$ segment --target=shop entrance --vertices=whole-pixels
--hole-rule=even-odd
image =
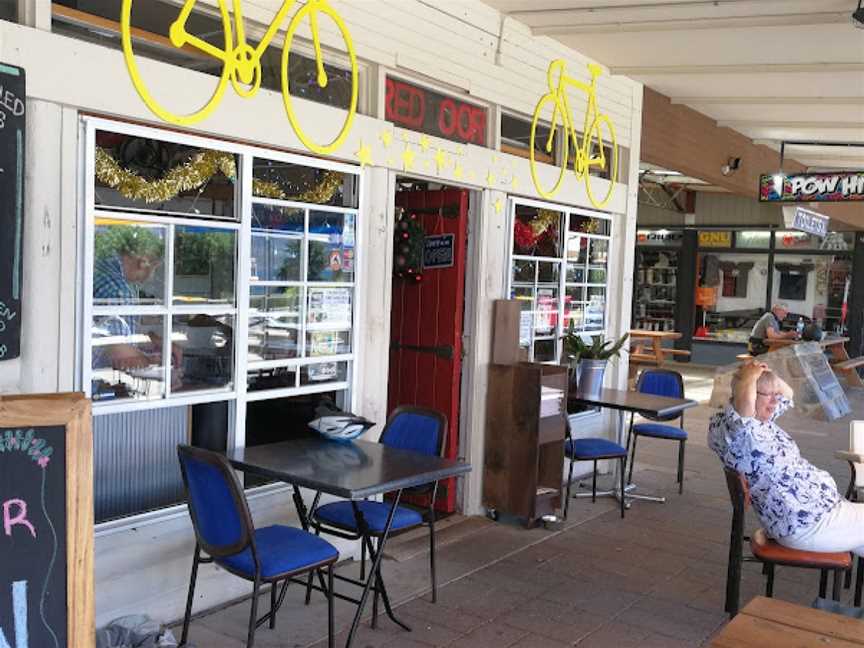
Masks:
[[[469,191],[402,179],[397,181],[392,294],[388,397],[388,414],[401,404],[432,408],[446,415],[448,422],[445,457],[452,458],[459,456],[459,427],[463,340],[463,324],[469,203]],[[453,513],[456,508],[456,481],[452,479],[440,483],[436,510]],[[429,504],[419,499],[407,501],[417,504]]]

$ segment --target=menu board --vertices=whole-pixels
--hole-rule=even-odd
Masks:
[[[20,357],[22,263],[22,241],[24,210],[25,131],[25,71],[21,68],[0,63],[0,248],[4,252],[0,258],[0,361]]]

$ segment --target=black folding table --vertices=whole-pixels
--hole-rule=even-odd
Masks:
[[[298,489],[304,487],[353,501],[357,501],[387,493],[393,493],[389,514],[377,548],[373,549],[365,520],[359,507],[353,507],[358,526],[373,563],[367,578],[358,580],[336,575],[340,580],[355,583],[363,588],[359,599],[334,592],[334,596],[355,603],[357,607],[345,647],[350,647],[357,630],[370,591],[378,576],[378,589],[388,617],[407,630],[411,629],[395,617],[379,569],[396,508],[405,489],[468,473],[471,469],[471,464],[389,447],[382,444],[364,441],[342,443],[315,437],[231,450],[225,454],[232,465],[242,471],[291,484],[295,506],[303,528],[309,530],[309,512]]]

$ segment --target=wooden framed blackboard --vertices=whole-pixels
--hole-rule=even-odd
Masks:
[[[81,393],[0,397],[0,558],[0,648],[70,648],[89,647],[95,644],[93,560],[92,442],[90,402]]]
[[[25,71],[21,68],[0,63],[0,249],[3,253],[0,257],[0,361],[20,357],[22,262],[23,251],[25,123]]]

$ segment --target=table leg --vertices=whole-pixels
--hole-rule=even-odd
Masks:
[[[833,359],[838,362],[842,362],[851,359],[846,349],[844,344],[831,344],[830,349]],[[845,372],[845,380],[848,386],[859,387],[864,386],[864,382],[858,373],[854,368]]]
[[[388,616],[400,626],[410,631],[409,627],[395,618],[380,573],[380,566],[395,514],[402,493],[399,489],[395,495],[384,528],[380,537],[378,551],[374,551],[369,534],[369,530],[363,515],[356,503],[352,501],[356,521],[365,543],[368,542],[367,546],[372,562],[369,572],[369,576],[365,582],[359,604],[352,623],[346,643],[346,648],[350,648],[357,631],[361,617],[373,585],[376,581],[381,583],[381,594]]]
[[[662,367],[663,363],[662,342],[662,338],[656,336],[653,340],[653,351],[656,363],[658,368]]]

